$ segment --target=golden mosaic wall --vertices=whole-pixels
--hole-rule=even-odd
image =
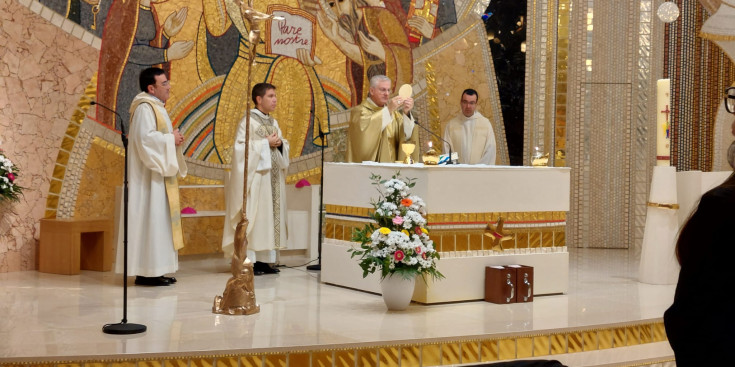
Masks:
[[[420,120],[426,122],[436,134],[442,135],[447,122],[461,113],[460,106],[461,93],[469,87],[478,91],[478,101],[477,110],[491,121],[496,136],[497,148],[497,164],[509,165],[504,126],[497,91],[497,84],[483,22],[470,18],[442,34],[436,39],[443,45],[435,49],[422,49],[416,52],[414,72],[416,80],[426,81],[427,92],[417,97],[417,104],[423,105],[419,112]],[[427,133],[421,130],[421,141],[426,142],[433,138]],[[432,92],[435,88],[437,95],[435,97]],[[427,148],[422,145],[422,150]]]
[[[558,0],[558,7],[557,37],[556,50],[556,83],[554,127],[554,151],[553,165],[559,167],[566,166],[567,134],[567,112],[568,86],[567,82],[568,72],[569,43],[570,33],[570,16],[572,3],[571,0]]]
[[[92,143],[87,157],[79,186],[75,208],[75,217],[113,217],[115,205],[115,187],[122,185],[124,173],[124,164],[122,152],[122,148],[118,147],[99,138],[95,138]]]
[[[224,187],[220,185],[199,185],[193,186],[183,184],[180,188],[181,207],[192,207],[198,212],[214,212],[209,216],[183,216],[182,221],[185,247],[179,251],[180,255],[221,253],[221,246],[224,223],[224,216],[220,213],[224,211],[225,206],[224,197]]]
[[[557,25],[561,19],[557,19],[558,7],[557,1],[540,0],[536,1],[528,1],[527,11],[528,27],[526,32],[527,44],[524,119],[524,142],[523,165],[531,165],[531,158],[537,146],[541,154],[550,153],[550,165],[554,165],[554,150],[556,137],[555,122],[555,109],[557,81],[556,77],[557,69],[556,61],[557,55]]]
[[[224,223],[224,216],[185,217],[185,215],[182,219],[182,225],[185,247],[179,251],[179,255],[207,254],[222,253],[221,249]]]
[[[182,208],[187,207],[191,207],[199,211],[225,211],[224,194],[224,186],[218,185],[213,185],[209,187],[204,187],[185,185],[180,185],[180,200],[182,204]]]
[[[40,18],[25,8],[13,9],[11,13],[22,12],[39,25],[28,26],[37,39],[35,53],[53,46],[62,46],[74,51],[58,51],[65,58],[62,62],[71,74],[59,75],[56,81],[60,87],[23,80],[22,85],[17,75],[3,80],[4,92],[13,103],[31,101],[38,106],[44,106],[43,121],[56,121],[51,134],[44,135],[43,144],[52,144],[53,152],[41,152],[42,160],[52,161],[27,193],[27,199],[46,201],[45,205],[28,205],[38,212],[29,217],[22,234],[18,232],[21,227],[12,217],[12,237],[30,241],[31,246],[14,243],[6,246],[13,255],[12,266],[6,266],[0,257],[0,270],[17,269],[20,262],[24,269],[34,268],[35,240],[34,225],[41,217],[112,216],[115,188],[121,181],[122,154],[119,134],[106,127],[110,121],[99,122],[89,103],[95,97],[99,98],[97,80],[94,76],[99,50],[104,48],[99,31],[87,24],[72,24],[66,16],[33,1],[21,1],[32,10],[44,16]],[[479,17],[487,5],[487,0],[455,0],[456,24],[436,33],[430,42],[412,46],[413,72],[410,78],[416,93],[416,112],[422,121],[431,122],[433,129],[440,133],[445,122],[459,113],[459,100],[462,89],[473,87],[480,92],[479,110],[493,122],[498,143],[499,164],[508,164],[508,156],[492,62],[483,25]],[[313,68],[328,99],[329,119],[335,130],[331,136],[335,144],[327,149],[327,160],[339,160],[340,152],[334,149],[343,141],[351,91],[345,69],[346,57],[317,25],[315,41],[319,46],[315,55],[318,59]],[[172,63],[172,98],[169,103],[175,116],[190,116],[192,106],[203,108],[196,113],[206,116],[222,86],[223,77],[212,77],[202,84],[198,56],[194,52]],[[159,16],[186,5],[189,9],[185,27],[171,41],[196,40],[202,30],[194,26],[209,2],[181,1],[155,3]],[[226,165],[192,156],[189,160],[191,174],[180,184],[197,185],[222,185]],[[318,182],[320,158],[318,148],[293,158],[287,182],[294,183],[301,179]],[[187,137],[187,143],[206,148],[209,143],[207,125],[197,125]],[[22,120],[14,115],[8,121],[13,120],[11,139],[21,144],[34,124],[14,122]],[[197,239],[202,245],[194,251],[207,251],[217,234],[210,233]],[[21,65],[34,65],[14,55],[5,58],[11,61],[11,74]],[[278,3],[299,7],[299,1],[285,0]],[[216,191],[208,194],[213,202],[222,199]],[[285,83],[281,93],[295,94]],[[22,91],[28,95],[11,96],[8,91]],[[283,114],[295,114],[296,110],[284,107]],[[17,247],[27,254],[21,262]],[[19,34],[9,34],[3,39],[17,39]],[[21,158],[19,162],[31,165],[33,160]],[[66,106],[64,111],[52,111],[55,106]],[[63,101],[59,93],[74,97]],[[430,136],[422,131],[422,140],[427,141]],[[24,144],[24,151],[39,151],[26,148],[34,144]],[[433,78],[427,78],[426,69],[433,72]],[[47,125],[39,124],[39,131],[47,130]],[[218,228],[213,219],[203,220]],[[193,206],[207,204],[193,200]],[[192,228],[200,228],[205,224],[196,223]],[[46,70],[41,75],[56,75]],[[454,68],[439,67],[450,63]],[[304,146],[314,147],[307,140]],[[184,123],[177,119],[174,124]]]

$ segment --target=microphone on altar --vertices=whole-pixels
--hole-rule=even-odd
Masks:
[[[121,134],[122,142],[125,148],[126,147],[127,147],[128,140],[126,128],[121,116],[118,112],[111,108],[105,105],[95,101],[91,101],[90,104],[99,106],[106,110],[107,110],[115,114],[120,124],[119,123]]]
[[[414,122],[415,124],[431,134],[447,144],[449,148],[449,159],[446,164],[448,165],[451,164],[456,164],[454,159],[453,158],[452,147],[451,143],[444,139],[440,136],[429,129],[418,123],[418,118],[414,117]]]

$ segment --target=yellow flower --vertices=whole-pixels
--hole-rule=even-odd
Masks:
[[[389,228],[385,227],[381,227],[379,230],[380,233],[386,235],[387,235],[392,231]]]
[[[428,234],[428,230],[425,228],[421,228],[421,230],[424,234]]]
[[[405,230],[400,231],[405,234],[405,235],[410,237],[410,235],[408,231],[404,229]]]

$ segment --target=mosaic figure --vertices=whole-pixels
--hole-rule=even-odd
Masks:
[[[304,7],[315,14],[322,31],[339,49],[346,57],[346,72],[351,94],[351,106],[359,105],[368,92],[370,78],[376,75],[385,75],[395,82],[393,87],[413,83],[413,59],[408,39],[403,26],[399,19],[385,7],[377,6],[376,1],[356,0],[333,1],[315,0],[303,0]]]
[[[286,139],[291,142],[291,157],[297,157],[315,148],[310,142],[318,143],[319,124],[324,131],[328,131],[329,118],[325,94],[318,77],[313,67],[322,62],[305,50],[297,52],[297,58],[266,54],[258,52],[252,64],[249,59],[249,51],[248,30],[235,0],[203,0],[204,10],[197,43],[197,71],[203,80],[220,75],[225,75],[217,105],[213,131],[214,145],[219,160],[226,164],[231,162],[233,138],[239,121],[245,115],[246,99],[250,97],[245,85],[249,67],[253,67],[253,82],[267,82],[276,85],[289,98],[282,100],[278,113],[273,116],[281,122]],[[237,53],[220,54],[221,50],[235,49]],[[256,9],[263,12],[267,9]]]
[[[114,126],[119,131],[119,123],[127,124],[129,119],[128,107],[137,93],[138,87],[138,76],[145,68],[160,64],[170,76],[170,61],[184,58],[194,47],[193,41],[177,41],[170,44],[169,40],[181,31],[187,16],[188,8],[184,7],[168,15],[162,26],[158,23],[158,18],[155,9],[151,7],[151,0],[130,1],[114,0],[106,21],[99,61],[97,101],[117,111],[123,119]],[[114,114],[102,108],[98,108],[96,116],[99,122],[111,125],[115,118]]]

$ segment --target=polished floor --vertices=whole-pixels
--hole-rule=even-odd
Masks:
[[[232,316],[216,315],[211,312],[213,298],[224,290],[229,268],[224,259],[209,257],[181,257],[178,284],[168,287],[140,287],[129,284],[128,322],[145,324],[148,329],[146,333],[130,336],[114,336],[101,333],[102,325],[121,321],[122,315],[122,280],[114,274],[85,271],[75,276],[46,274],[33,271],[0,274],[0,362],[46,359],[55,360],[83,356],[90,358],[100,356],[193,353],[225,354],[246,351],[266,351],[281,348],[328,348],[367,343],[438,341],[461,337],[501,336],[516,333],[551,333],[578,328],[596,328],[642,321],[659,322],[665,310],[672,302],[675,286],[648,285],[637,282],[638,260],[628,250],[570,249],[570,289],[568,294],[537,297],[532,304],[495,305],[481,301],[427,306],[413,303],[406,312],[387,312],[380,296],[319,283],[319,272],[309,272],[302,268],[281,268],[281,274],[260,276],[255,278],[256,296],[262,311],[253,316]],[[671,354],[666,342],[650,344],[648,353],[658,357]]]

